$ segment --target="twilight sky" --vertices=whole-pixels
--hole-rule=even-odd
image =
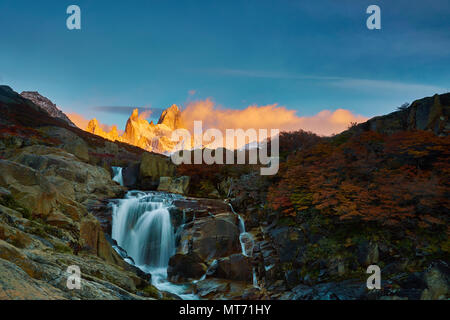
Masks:
[[[113,109],[109,107],[155,107],[153,118],[158,118],[161,109],[174,103],[186,107],[192,100],[211,101],[221,108],[243,109],[251,105],[265,106],[275,104],[295,111],[297,117],[310,117],[324,110],[346,109],[355,115],[369,117],[390,112],[403,103],[434,94],[450,91],[450,2],[446,0],[415,1],[343,0],[287,1],[279,0],[203,1],[199,0],[131,1],[80,0],[40,1],[2,0],[0,4],[0,83],[9,85],[16,91],[38,91],[49,98],[68,113],[75,112],[89,119],[97,116],[103,123],[116,124],[122,129],[129,115],[128,108]],[[66,8],[73,3],[81,7],[82,30],[69,31],[66,27]],[[381,6],[381,30],[367,30],[366,25],[366,9],[371,3]]]

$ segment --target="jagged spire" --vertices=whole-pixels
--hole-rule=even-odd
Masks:
[[[181,112],[177,105],[173,104],[172,106],[163,111],[160,118],[159,119],[158,124],[163,124],[174,130],[181,127]]]

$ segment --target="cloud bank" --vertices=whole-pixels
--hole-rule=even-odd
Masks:
[[[320,135],[329,135],[341,132],[347,129],[351,122],[361,123],[369,119],[360,115],[356,115],[349,111],[344,109],[338,109],[334,111],[328,110],[324,110],[310,117],[301,117],[297,115],[295,110],[290,110],[282,106],[275,104],[263,106],[252,105],[242,110],[221,108],[215,105],[210,99],[200,101],[196,101],[188,104],[182,112],[183,123],[188,129],[192,129],[193,122],[201,120],[204,128],[216,128],[221,130],[237,128],[241,128],[245,130],[250,128],[259,129],[278,129],[281,131],[293,131],[301,129],[313,132]]]

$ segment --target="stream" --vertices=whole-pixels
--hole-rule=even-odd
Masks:
[[[194,300],[199,298],[192,291],[192,287],[188,285],[176,284],[168,281],[167,270],[170,257],[176,253],[175,238],[175,233],[169,210],[173,205],[174,200],[183,199],[182,195],[161,192],[128,191],[123,199],[114,200],[111,204],[112,208],[112,238],[117,241],[118,246],[124,249],[133,260],[124,259],[129,263],[152,275],[152,284],[159,290],[175,294],[183,299]],[[238,219],[240,234],[239,239],[241,244],[242,252],[245,256],[251,256],[254,244],[252,236],[245,231],[245,226],[243,218],[235,212],[230,204],[231,209]],[[253,280],[254,286],[257,287],[257,279],[254,271]],[[121,172],[114,173],[121,176]],[[206,274],[200,279],[205,279]]]

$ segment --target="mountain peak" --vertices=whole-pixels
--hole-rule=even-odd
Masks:
[[[181,120],[181,112],[177,105],[173,104],[172,106],[163,111],[159,119],[158,124],[163,124],[173,130],[182,127]]]
[[[64,121],[70,125],[75,127],[76,125],[49,99],[43,96],[36,91],[23,91],[20,95],[25,98],[31,101],[38,106],[52,117],[60,119]]]
[[[131,117],[130,115],[130,119],[135,120],[137,120],[139,116],[139,113],[138,108],[135,108],[133,111]]]
[[[96,128],[99,128],[99,123],[97,119],[95,118],[92,119],[88,122],[87,131],[94,133]]]

